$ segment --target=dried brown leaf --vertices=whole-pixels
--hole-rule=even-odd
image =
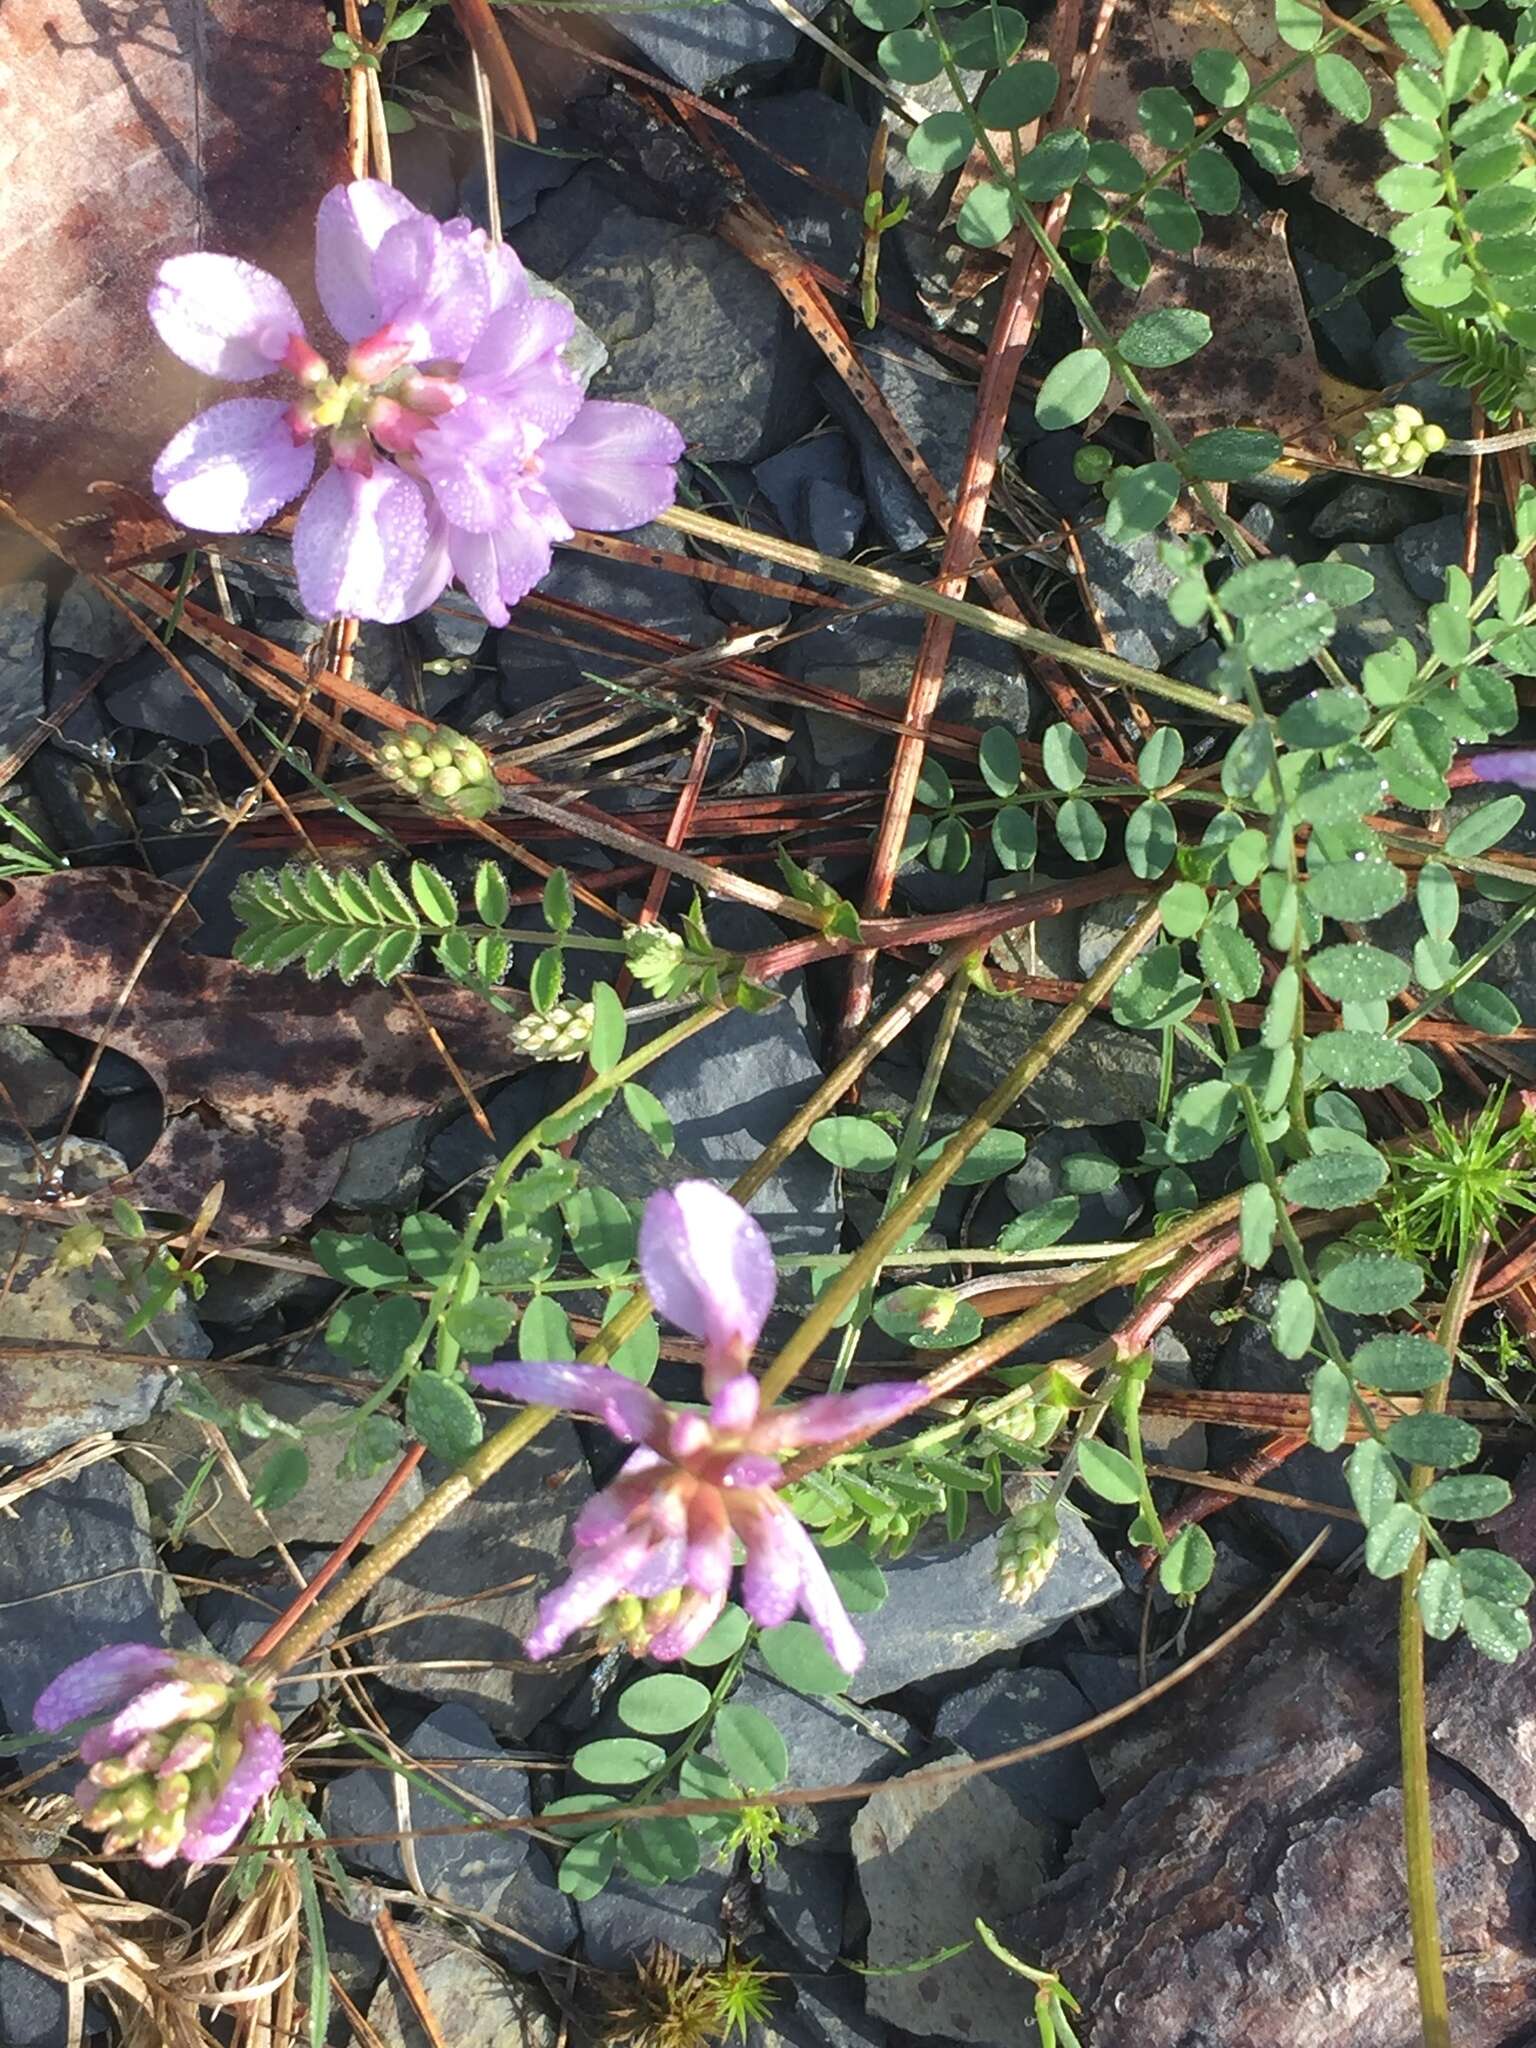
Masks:
[[[297,970],[269,976],[183,949],[197,916],[184,908],[152,955],[106,1041],[143,1067],[162,1093],[166,1119],[160,1139],[136,1170],[113,1188],[146,1208],[193,1216],[213,1182],[225,1183],[217,1227],[224,1238],[270,1238],[301,1229],[330,1196],[354,1140],[435,1109],[455,1092],[450,1076],[412,1009],[388,988],[347,989],[333,978],[312,983]],[[141,953],[176,898],[172,886],[129,870],[71,870],[17,883],[0,912],[0,1019],[101,1039]],[[527,1063],[508,1043],[506,1023],[472,996],[442,981],[412,977],[416,998],[471,1086],[480,1086]]]
[[[161,443],[198,403],[197,379],[164,351],[144,313],[147,292],[159,262],[178,251],[211,250],[240,255],[283,276],[305,311],[315,209],[324,190],[342,174],[339,74],[317,62],[328,41],[324,11],[310,0],[6,0],[0,87],[0,303],[8,309],[0,361],[0,433],[6,493],[42,525],[85,511],[84,484],[98,477],[140,484]]]
[[[1148,282],[1138,294],[1126,290],[1106,271],[1095,282],[1093,296],[1098,310],[1117,337],[1136,318],[1167,306],[1206,312],[1213,337],[1196,355],[1170,369],[1138,375],[1180,437],[1227,426],[1265,427],[1288,443],[1322,455],[1331,449],[1316,353],[1285,239],[1285,215],[1273,212],[1252,222],[1242,215],[1206,218],[1204,242],[1191,254],[1173,253],[1148,242],[1152,266]]]
[[[1150,88],[1169,85],[1183,92],[1197,112],[1209,112],[1190,81],[1193,58],[1202,50],[1223,50],[1243,60],[1255,85],[1295,59],[1296,53],[1281,41],[1275,29],[1273,0],[1158,0],[1156,5],[1123,6],[1118,9],[1097,92],[1092,132],[1135,147],[1140,134],[1135,102]],[[1266,102],[1289,118],[1301,142],[1301,159],[1294,178],[1311,177],[1314,196],[1362,227],[1384,234],[1394,217],[1377,196],[1373,183],[1393,162],[1379,136],[1379,121],[1396,106],[1389,76],[1371,49],[1354,41],[1339,51],[1357,65],[1372,92],[1371,120],[1361,125],[1347,121],[1319,93],[1309,61],[1266,96]],[[1162,151],[1145,158],[1152,166],[1164,160]]]

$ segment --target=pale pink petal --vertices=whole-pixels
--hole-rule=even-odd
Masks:
[[[636,1539],[582,1559],[565,1582],[541,1598],[534,1626],[524,1638],[523,1651],[530,1659],[539,1660],[556,1653],[571,1635],[591,1624],[613,1600],[629,1590],[630,1575],[641,1567],[650,1545],[643,1539]]]
[[[565,1362],[511,1362],[470,1366],[470,1377],[479,1385],[523,1401],[588,1416],[600,1421],[621,1441],[638,1442],[666,1425],[666,1405],[653,1393],[623,1375],[603,1367]]]
[[[486,322],[490,307],[490,284],[483,234],[466,221],[442,227],[428,216],[419,214],[394,224],[383,237],[373,258],[372,278],[381,323],[409,329],[413,337],[411,360],[463,360]]]
[[[283,1766],[283,1742],[277,1730],[263,1725],[247,1730],[242,1751],[227,1780],[208,1803],[192,1810],[178,1854],[194,1865],[224,1854],[239,1836],[258,1802],[277,1786]]]
[[[775,1448],[826,1444],[868,1437],[923,1404],[929,1394],[921,1382],[894,1382],[859,1389],[855,1393],[817,1396],[767,1415],[754,1433],[754,1442],[760,1444],[768,1437]]]
[[[314,470],[314,444],[296,439],[288,423],[290,408],[278,400],[238,399],[220,403],[195,416],[165,446],[153,467],[153,485],[171,518],[184,527],[203,532],[239,533],[255,531],[303,490]]]
[[[701,1486],[695,1493],[689,1507],[687,1546],[687,1583],[696,1591],[707,1594],[722,1593],[729,1583],[733,1567],[731,1531],[722,1494],[714,1488]]]
[[[489,400],[472,397],[456,410],[443,415],[419,436],[416,451],[420,472],[431,489],[436,505],[449,526],[476,534],[491,534],[519,517],[538,435],[527,422],[500,414]]]
[[[379,461],[369,477],[334,465],[312,489],[300,513],[294,536],[293,555],[300,596],[306,611],[319,620],[348,614],[384,623],[398,623],[410,614],[408,607],[418,585],[429,544],[426,502],[420,486],[393,465]]]
[[[742,1434],[756,1422],[760,1403],[759,1383],[750,1374],[744,1372],[724,1382],[715,1391],[709,1407],[709,1424],[712,1429],[723,1434]]]
[[[166,1675],[176,1664],[175,1654],[160,1646],[126,1642],[101,1648],[74,1662],[54,1677],[39,1697],[33,1710],[34,1727],[52,1733],[78,1720],[116,1710],[143,1688]]]
[[[1527,788],[1536,788],[1536,748],[1516,747],[1486,751],[1461,757],[1461,764],[1468,769],[1472,780],[1491,783],[1501,783]]]
[[[191,253],[170,258],[160,266],[148,299],[148,313],[162,340],[181,360],[205,374],[229,381],[248,381],[269,375],[282,358],[292,335],[304,336],[302,320],[287,289],[266,271],[229,255]]]
[[[771,1307],[776,1286],[772,1250],[759,1225],[731,1197],[709,1182],[690,1180],[652,1196],[645,1205],[639,1233],[639,1261],[648,1292],[660,1313],[678,1328],[706,1343],[705,1388],[712,1393],[746,1364]]]
[[[790,1619],[796,1610],[802,1575],[802,1560],[795,1536],[804,1534],[793,1516],[771,1495],[756,1490],[725,1495],[729,1518],[746,1551],[742,1584],[742,1603],[755,1621],[766,1627],[777,1626]]]
[[[677,1661],[686,1656],[701,1642],[718,1617],[725,1603],[724,1587],[709,1595],[690,1590],[673,1618],[650,1638],[646,1654],[653,1660],[663,1662]]]
[[[626,1577],[625,1591],[643,1599],[671,1591],[685,1585],[688,1579],[688,1546],[685,1536],[679,1534],[654,1543],[644,1558],[632,1566]]]
[[[534,523],[519,521],[493,533],[476,533],[450,528],[447,545],[455,574],[491,625],[505,626],[512,608],[549,573],[553,557],[553,538]]]
[[[606,1488],[591,1496],[578,1512],[571,1529],[571,1543],[578,1548],[610,1543],[630,1523],[631,1519],[650,1504],[657,1489],[658,1476],[671,1473],[672,1468],[657,1452],[643,1447],[632,1452],[616,1478]]]
[[[754,1452],[747,1452],[734,1459],[726,1469],[721,1482],[726,1488],[773,1488],[781,1484],[784,1477],[784,1469],[775,1457]]]
[[[105,1754],[121,1754],[141,1735],[156,1732],[178,1721],[190,1718],[206,1688],[204,1683],[171,1677],[161,1680],[138,1691],[99,1733],[106,1745]]]
[[[563,300],[534,296],[524,287],[493,312],[462,366],[459,381],[474,394],[490,399],[537,426],[545,436],[560,434],[581,412],[585,398],[580,383],[558,354],[574,330],[574,314]]]
[[[648,522],[673,504],[677,490],[673,466],[686,445],[678,429],[660,413],[637,405],[589,400],[562,434],[541,450],[544,485],[574,527],[619,532]]]
[[[392,187],[375,180],[357,180],[327,192],[317,215],[315,273],[317,294],[332,325],[349,342],[360,341],[384,324],[372,275],[374,256],[390,229],[398,223],[420,217],[412,203]]]
[[[801,1526],[794,1522],[801,1558],[800,1608],[820,1635],[830,1655],[847,1672],[856,1671],[864,1661],[865,1648],[828,1573],[820,1551]]]

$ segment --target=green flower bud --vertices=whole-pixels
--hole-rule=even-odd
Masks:
[[[1077,481],[1086,485],[1100,485],[1113,468],[1115,459],[1110,450],[1090,443],[1079,449],[1073,458],[1073,472]]]
[[[439,767],[431,776],[428,786],[433,795],[445,799],[457,796],[464,787],[464,777],[457,768],[450,764]]]
[[[517,1049],[533,1059],[541,1061],[567,1061],[582,1057],[591,1041],[595,1009],[591,1002],[572,1003],[563,1001],[555,1004],[547,1013],[532,1012],[513,1023],[510,1036]]]
[[[1054,1564],[1060,1548],[1059,1523],[1055,1509],[1044,1501],[1030,1502],[1018,1509],[1000,1534],[996,1566],[998,1582],[1004,1598],[1015,1604],[1023,1604],[1038,1590]]]

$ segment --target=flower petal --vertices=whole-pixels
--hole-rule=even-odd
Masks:
[[[389,227],[373,257],[372,280],[381,323],[413,331],[412,361],[464,359],[489,315],[491,287],[483,234],[466,221],[441,226],[428,215],[416,214]]]
[[[588,401],[560,437],[547,443],[541,452],[544,485],[572,525],[602,531],[622,531],[645,523],[673,504],[677,490],[673,466],[686,445],[679,430],[665,416],[646,407],[605,401]]]
[[[923,1404],[928,1392],[921,1382],[893,1382],[859,1389],[855,1393],[817,1396],[766,1415],[752,1435],[755,1446],[770,1442],[774,1448],[837,1443],[850,1438],[864,1439]]]
[[[260,1724],[247,1730],[240,1755],[224,1784],[204,1807],[189,1814],[188,1827],[178,1852],[194,1865],[221,1855],[234,1843],[259,1801],[278,1784],[283,1764],[283,1742],[277,1730]]]
[[[770,1494],[756,1489],[725,1495],[729,1518],[746,1551],[742,1583],[742,1605],[762,1626],[777,1626],[791,1618],[796,1608],[802,1576],[802,1560],[796,1537],[804,1535],[793,1515]]]
[[[708,1419],[711,1429],[722,1433],[741,1434],[750,1429],[757,1419],[760,1402],[760,1385],[750,1373],[743,1372],[717,1386],[710,1404]]]
[[[688,1655],[703,1639],[718,1617],[725,1603],[724,1587],[712,1595],[690,1590],[674,1617],[650,1638],[646,1653],[652,1660],[664,1662],[677,1661]]]
[[[512,608],[548,574],[553,557],[553,538],[531,520],[519,520],[491,533],[475,533],[449,527],[448,548],[454,572],[491,625],[506,626]]]
[[[54,1677],[37,1700],[32,1713],[35,1728],[51,1733],[85,1717],[114,1712],[144,1687],[166,1676],[175,1667],[176,1654],[158,1645],[124,1643],[103,1647],[72,1663]]]
[[[744,1367],[772,1305],[776,1283],[772,1250],[760,1226],[726,1193],[707,1181],[690,1180],[652,1196],[645,1205],[639,1233],[639,1261],[647,1289],[659,1312],[676,1327],[706,1343],[705,1380],[709,1393]]]
[[[436,504],[449,526],[475,534],[492,533],[509,524],[522,510],[522,492],[528,480],[526,467],[538,442],[537,430],[523,420],[503,417],[490,400],[473,396],[456,410],[443,415],[419,436],[416,451],[420,472],[432,491]]]
[[[630,1575],[641,1568],[650,1546],[648,1539],[636,1538],[580,1560],[567,1580],[540,1599],[535,1625],[523,1639],[523,1654],[538,1661],[556,1653],[571,1635],[593,1622],[608,1604],[629,1589]]]
[[[697,1488],[689,1504],[687,1547],[687,1582],[694,1590],[707,1594],[723,1593],[729,1584],[733,1567],[731,1532],[723,1496],[715,1487],[702,1486]]]
[[[621,1441],[639,1442],[665,1425],[668,1412],[663,1402],[646,1388],[609,1368],[565,1362],[522,1362],[470,1366],[470,1377],[479,1385],[523,1401],[561,1409],[598,1419]]]
[[[334,465],[313,488],[301,509],[294,536],[294,562],[301,602],[317,620],[348,614],[385,623],[397,623],[410,615],[408,607],[417,589],[429,543],[426,499],[416,482],[392,465],[377,461],[370,476]]]
[[[412,203],[393,187],[374,180],[356,180],[327,192],[318,210],[316,230],[315,283],[320,302],[336,330],[349,342],[360,341],[383,324],[373,277],[373,258],[389,230],[398,223],[420,217]]]
[[[92,1755],[86,1758],[87,1763],[100,1760],[100,1755],[121,1755],[141,1735],[156,1732],[184,1719],[192,1718],[195,1711],[207,1711],[199,1703],[206,1698],[206,1682],[168,1676],[137,1691],[102,1729],[89,1731],[100,1740],[92,1743]]]
[[[1502,783],[1529,789],[1536,788],[1536,748],[1516,747],[1491,750],[1463,756],[1462,760],[1475,782]]]
[[[289,407],[277,400],[238,399],[220,403],[195,416],[164,447],[153,468],[153,484],[171,518],[181,525],[204,532],[239,533],[255,531],[303,490],[314,470],[314,444],[295,438],[288,423]]]
[[[303,321],[288,291],[279,280],[254,265],[228,255],[193,253],[170,258],[160,266],[148,300],[148,313],[162,340],[181,360],[205,374],[229,381],[248,381],[269,375],[282,358],[292,335],[304,336]]]
[[[819,1634],[833,1659],[847,1672],[856,1671],[865,1659],[865,1647],[853,1624],[831,1579],[820,1551],[797,1521],[794,1528],[800,1540],[801,1574],[799,1606]]]
[[[545,436],[560,434],[578,416],[585,402],[581,384],[561,359],[560,351],[574,330],[574,313],[561,298],[535,297],[523,283],[494,311],[462,365],[459,381],[474,394],[492,399],[538,427]]]

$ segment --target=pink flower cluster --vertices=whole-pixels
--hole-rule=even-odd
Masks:
[[[133,1849],[144,1863],[160,1868],[179,1855],[194,1866],[221,1855],[233,1845],[260,1800],[279,1783],[284,1749],[266,1689],[220,1658],[174,1652],[155,1644],[125,1643],[98,1649],[68,1666],[46,1688],[34,1706],[34,1725],[53,1733],[84,1719],[94,1720],[79,1742],[87,1773],[76,1793],[86,1824],[103,1831],[108,1854]]]
[[[559,1362],[486,1365],[471,1373],[486,1388],[599,1420],[621,1441],[638,1445],[616,1479],[582,1509],[571,1532],[576,1559],[570,1578],[544,1598],[524,1648],[535,1659],[552,1655],[577,1631],[595,1625],[608,1638],[662,1661],[680,1659],[701,1640],[724,1607],[739,1544],[744,1554],[741,1602],[757,1622],[772,1627],[803,1611],[843,1669],[856,1670],[865,1652],[815,1544],[778,1493],[785,1450],[866,1437],[919,1404],[922,1385],[899,1382],[761,1411],[759,1386],[747,1367],[776,1291],[773,1255],[761,1228],[733,1199],[707,1182],[687,1181],[648,1200],[640,1229],[639,1262],[651,1299],[664,1318],[704,1343],[706,1410],[670,1407],[648,1389],[608,1368]]]
[[[575,325],[564,301],[534,294],[517,255],[461,218],[440,224],[388,185],[365,179],[329,191],[318,209],[314,282],[327,318],[351,349],[339,376],[310,343],[291,295],[277,278],[239,259],[211,253],[174,256],[160,267],[148,312],[166,346],[197,371],[240,384],[286,372],[298,385],[295,397],[235,397],[196,415],[161,451],[153,481],[171,518],[194,530],[234,534],[256,530],[309,487],[321,446],[329,444],[330,464],[303,502],[294,533],[294,562],[302,603],[318,619],[344,614],[393,623],[425,611],[455,576],[494,625],[549,571],[553,546],[579,527],[618,531],[647,522],[673,502],[682,438],[671,421],[643,406],[588,400],[560,354]]]

